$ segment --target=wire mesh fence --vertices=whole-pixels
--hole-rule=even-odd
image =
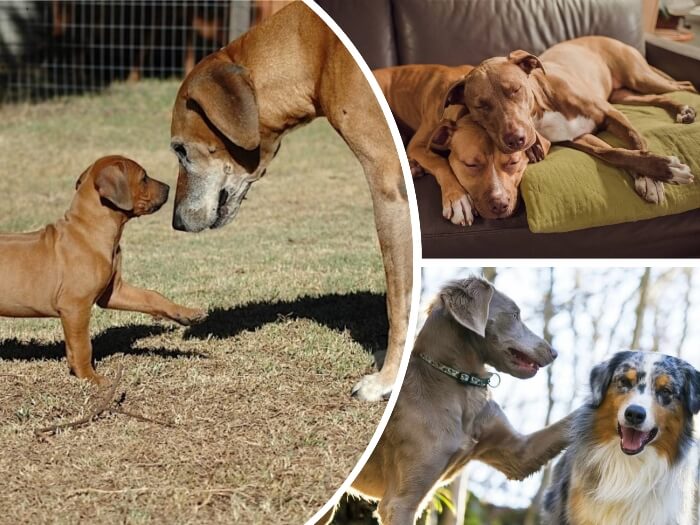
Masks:
[[[221,47],[287,3],[264,0],[105,0],[64,1],[10,0],[0,2],[0,102],[34,101],[51,97],[99,90],[115,80],[133,82],[145,78],[182,77],[203,57]]]

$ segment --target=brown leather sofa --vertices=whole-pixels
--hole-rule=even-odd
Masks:
[[[700,89],[700,60],[654,39],[645,40],[641,18],[641,0],[317,0],[351,39],[372,69],[412,63],[477,64],[489,56],[504,55],[519,47],[538,54],[560,41],[586,35],[604,35],[619,39],[645,52],[651,64],[679,78],[692,81]],[[529,231],[524,205],[513,217],[503,220],[478,220],[469,228],[457,227],[442,218],[440,191],[433,177],[426,176],[414,181],[418,202],[423,255],[427,258],[522,257],[683,257],[700,256],[700,210],[659,218],[565,233],[535,234]]]

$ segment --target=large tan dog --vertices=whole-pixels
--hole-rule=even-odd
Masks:
[[[416,340],[406,376],[397,403],[383,434],[368,461],[352,484],[352,490],[369,499],[380,500],[378,511],[383,525],[412,525],[435,489],[457,475],[470,460],[479,460],[497,469],[512,479],[522,479],[538,470],[567,445],[569,428],[573,414],[533,434],[523,436],[513,428],[497,403],[490,399],[488,385],[498,385],[484,367],[488,364],[502,372],[523,379],[532,378],[541,367],[551,364],[558,355],[547,342],[530,331],[520,318],[519,308],[512,300],[482,279],[471,278],[452,282],[443,288],[430,310],[428,317]],[[321,523],[330,521],[332,512],[322,518]]]
[[[415,133],[406,147],[414,177],[422,175],[424,170],[434,176],[441,188],[444,217],[457,225],[471,225],[477,213],[485,218],[501,218],[510,216],[515,210],[520,182],[527,164],[526,154],[519,151],[509,154],[502,153],[495,145],[483,128],[461,113],[456,106],[445,109],[444,99],[449,87],[474,68],[468,65],[455,67],[436,65],[408,65],[375,70],[375,75],[395,117],[401,124]],[[450,152],[446,158],[440,151]]]
[[[483,126],[502,151],[511,152],[537,147],[537,131],[553,143],[561,142],[597,157],[612,165],[628,170],[634,176],[636,192],[647,201],[657,204],[665,199],[663,183],[686,184],[694,180],[689,168],[676,157],[656,155],[648,152],[646,140],[634,128],[629,121],[612,103],[663,106],[679,123],[692,123],[695,119],[695,110],[661,95],[673,91],[696,91],[690,82],[679,82],[665,76],[650,66],[636,49],[611,38],[588,36],[557,44],[538,57],[521,50],[512,52],[508,57],[497,57],[486,60],[450,88],[445,104],[465,104],[471,117]],[[626,144],[628,149],[612,147],[592,134],[602,129],[607,129]]]
[[[176,229],[195,232],[223,226],[233,219],[252,183],[263,176],[285,133],[320,116],[325,116],[353,151],[364,169],[372,195],[376,225],[385,268],[390,329],[388,351],[381,372],[365,377],[354,388],[353,393],[362,399],[375,400],[387,395],[393,387],[405,340],[412,282],[412,242],[407,197],[398,156],[387,124],[367,81],[345,47],[325,24],[304,4],[295,1],[224,48],[201,61],[183,82],[173,108],[171,145],[180,160],[173,224]],[[329,200],[334,197],[329,183]]]
[[[105,379],[96,373],[92,365],[92,350],[89,332],[91,309],[95,303],[104,308],[142,312],[187,325],[204,318],[206,312],[175,304],[154,291],[136,288],[123,281],[121,273],[121,250],[119,245],[123,229],[129,219],[154,213],[167,201],[169,187],[147,176],[143,168],[133,161],[120,156],[109,156],[98,160],[81,174],[76,184],[76,194],[64,218],[36,232],[0,235],[0,267],[4,276],[0,280],[0,315],[10,317],[60,317],[64,329],[67,359],[71,370],[76,376],[100,384]]]

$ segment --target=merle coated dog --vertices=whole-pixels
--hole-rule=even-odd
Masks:
[[[555,467],[553,481],[544,498],[543,523],[547,525],[679,525],[692,523],[692,489],[693,483],[691,451],[695,446],[693,435],[693,417],[700,409],[700,373],[685,361],[675,357],[654,353],[625,351],[615,354],[611,359],[596,366],[590,374],[591,397],[587,405],[580,410],[571,428],[571,445]]]

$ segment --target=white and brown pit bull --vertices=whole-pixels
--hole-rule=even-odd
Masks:
[[[474,120],[483,126],[502,151],[509,152],[528,150],[533,158],[540,161],[545,155],[537,140],[537,132],[553,143],[561,143],[597,157],[614,166],[628,170],[634,176],[636,192],[649,202],[658,203],[664,200],[664,183],[687,184],[694,180],[689,168],[676,157],[648,153],[646,140],[612,103],[660,106],[668,111],[677,122],[687,124],[695,121],[695,110],[662,95],[674,91],[696,92],[692,84],[671,79],[649,65],[641,54],[634,48],[611,38],[596,36],[588,36],[557,44],[538,57],[521,50],[512,52],[509,56],[487,59],[449,89],[445,104],[463,104]],[[605,128],[624,142],[628,148],[614,148],[592,134]]]

